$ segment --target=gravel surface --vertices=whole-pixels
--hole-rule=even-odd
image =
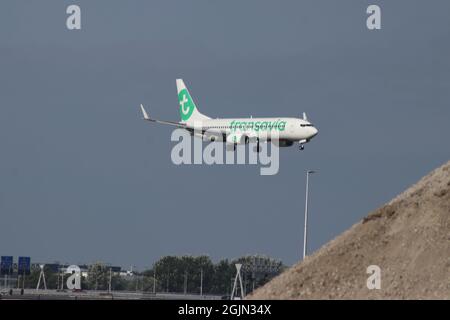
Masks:
[[[254,292],[248,299],[450,299],[450,161],[423,178],[417,183],[385,205],[371,213],[361,221],[339,236],[325,245],[319,250]],[[367,289],[367,282],[369,275],[366,268],[371,265],[378,265],[381,270],[381,289]]]

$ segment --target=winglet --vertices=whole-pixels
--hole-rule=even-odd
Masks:
[[[149,120],[150,118],[147,113],[142,104],[140,105],[143,116],[145,120]]]
[[[307,121],[307,119],[306,112],[303,112],[303,120]]]

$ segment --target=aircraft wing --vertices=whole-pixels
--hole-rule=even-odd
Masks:
[[[190,128],[185,125],[187,124],[177,122],[167,121],[154,119],[150,118],[142,104],[140,105],[143,116],[143,119],[149,121],[162,124],[175,126],[181,128],[188,129]]]

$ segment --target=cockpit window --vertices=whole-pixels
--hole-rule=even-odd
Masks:
[[[314,125],[312,124],[300,124],[301,127],[311,127]]]

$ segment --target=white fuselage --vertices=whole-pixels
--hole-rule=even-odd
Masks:
[[[246,137],[251,138],[257,138],[262,141],[276,139],[290,141],[294,142],[298,141],[303,143],[307,142],[316,135],[318,131],[311,123],[306,120],[298,118],[231,118],[229,119],[210,119],[198,121],[189,121],[185,123],[189,126],[193,128],[200,133],[199,135],[206,136],[225,135],[227,138],[227,142],[244,143]]]

